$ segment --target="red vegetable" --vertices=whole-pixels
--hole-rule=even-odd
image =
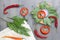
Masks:
[[[44,36],[38,35],[40,34],[36,31],[38,30],[34,30],[34,33],[37,37],[43,39],[48,37]]]
[[[43,25],[42,27],[41,25],[40,31],[42,34],[47,35],[50,31],[50,27],[47,25]]]
[[[53,16],[49,16],[49,18],[53,18],[55,21],[55,23],[54,24],[57,29],[58,25],[58,21],[57,17]]]
[[[6,12],[8,9],[13,8],[17,8],[21,5],[17,4],[13,4],[11,5],[10,5],[5,8],[4,9],[4,14],[8,14],[8,12]]]
[[[10,38],[16,40],[23,40],[23,38],[20,38],[12,36],[5,36],[1,38]]]
[[[45,11],[42,10],[38,12],[37,17],[40,18],[45,18],[46,14]]]
[[[21,8],[20,13],[22,16],[26,16],[28,13],[28,9],[26,7],[22,7],[24,8]]]

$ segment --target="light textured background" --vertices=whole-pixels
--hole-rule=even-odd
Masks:
[[[18,4],[22,4],[29,9],[29,13],[33,8],[32,8],[32,4],[34,8],[39,2],[43,2],[44,0],[0,0],[0,17],[1,17],[7,20],[10,20],[5,17],[13,17],[13,16],[18,15],[18,16],[22,16],[19,13],[21,7],[19,8],[10,9],[8,10],[8,14],[6,15],[3,14],[3,10],[5,7],[12,4],[18,3]],[[39,39],[38,37],[37,40],[59,40],[60,39],[60,25],[58,25],[58,28],[56,33],[56,30],[53,25],[52,25],[50,33],[47,35],[48,37],[47,39]],[[46,0],[49,3],[51,3],[56,8],[57,12],[60,15],[60,0]],[[26,16],[26,19],[28,19],[28,22],[30,25],[33,31],[34,30],[33,21],[32,21],[33,19],[31,18],[31,15],[29,14]],[[2,19],[0,19],[0,30],[3,30],[4,28],[6,28],[6,22],[4,22]],[[59,24],[60,24],[60,21],[59,21],[60,20],[60,16],[59,17],[58,21],[59,21]],[[38,28],[40,27],[37,27],[38,31],[39,29]],[[31,19],[32,19],[32,20]]]

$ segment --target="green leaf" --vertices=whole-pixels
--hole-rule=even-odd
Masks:
[[[32,10],[31,14],[35,14],[40,10],[37,6],[34,10]]]
[[[22,18],[16,16],[12,18],[13,20],[13,22],[8,22],[7,25],[11,30],[13,30],[18,33],[26,36],[30,36],[28,33],[28,31],[31,31],[29,29],[24,27],[25,26],[21,26],[21,24],[24,24],[24,20],[26,19]]]
[[[16,30],[17,28],[13,23],[9,22],[8,21],[7,25],[10,29],[15,31],[16,32],[18,31]]]
[[[30,36],[27,32],[18,30],[18,34],[19,33],[26,36]]]
[[[51,23],[51,20],[47,17],[48,18],[44,18],[44,23],[45,25],[49,25],[50,27]]]
[[[37,16],[37,12],[40,10],[44,9],[48,10],[48,14],[49,13],[47,17],[52,16],[54,16],[58,18],[58,15],[56,9],[51,5],[49,5],[45,0],[44,2],[39,4],[39,7],[36,7],[33,11],[32,9],[31,15],[32,13],[32,18],[34,18],[34,21],[37,23],[39,23],[41,19],[40,20]],[[47,25],[51,25],[51,21],[52,22],[55,20],[47,18],[45,19],[44,17],[44,24]]]

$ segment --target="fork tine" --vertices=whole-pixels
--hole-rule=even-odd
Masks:
[[[1,17],[0,18],[1,19],[6,22],[8,22],[8,21]]]

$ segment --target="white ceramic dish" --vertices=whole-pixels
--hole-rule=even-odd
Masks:
[[[27,36],[23,36],[25,35],[18,34],[12,30],[11,30],[8,28],[5,29],[0,32],[0,40],[6,40],[3,38],[1,37],[6,36],[11,36],[22,37],[26,39],[27,40],[36,40],[34,37],[34,36],[31,29],[29,25],[28,25],[26,21],[23,22],[26,24],[21,24],[24,26],[30,29],[31,31],[29,31],[30,36],[29,37]],[[10,39],[5,39],[7,40],[12,40]]]

